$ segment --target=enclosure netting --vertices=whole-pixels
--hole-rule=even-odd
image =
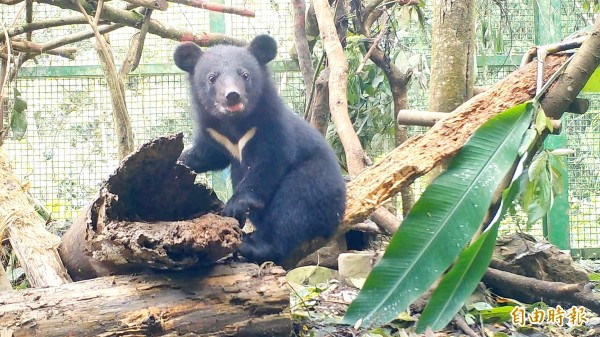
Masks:
[[[109,92],[91,40],[77,44],[77,58],[73,61],[47,55],[38,57],[36,63],[28,62],[14,85],[27,102],[28,128],[26,136],[20,140],[9,137],[4,147],[19,177],[28,182],[31,195],[52,213],[52,219],[68,222],[89,202],[101,182],[113,172],[118,163]],[[126,81],[126,96],[137,146],[157,136],[183,132],[189,142],[192,127],[188,115],[188,98],[186,76],[172,65],[172,53],[178,42],[148,35],[140,67]],[[591,108],[584,116],[567,116],[565,129],[569,147],[577,151],[568,159],[571,242],[572,247],[599,247],[600,194],[600,104],[598,97],[591,95]],[[478,3],[478,68],[477,86],[493,84],[515,69],[522,54],[534,44],[534,24],[530,1],[509,0],[498,7],[498,2],[482,1]],[[289,62],[289,52],[292,47],[293,21],[290,1],[266,0],[247,1],[233,0],[225,4],[256,10],[256,19],[230,15],[220,15],[221,26],[227,34],[248,40],[258,33],[269,33],[275,37],[279,45],[279,55],[273,66],[274,79],[288,105],[298,112],[303,111],[306,97],[301,75]],[[211,30],[209,12],[171,3],[167,12],[154,11],[153,18],[172,25],[199,33]],[[392,37],[397,47],[408,49],[414,54],[420,53],[425,59],[429,56],[430,33],[412,22],[410,27],[396,27]],[[583,10],[577,1],[565,1],[562,7],[562,37],[566,36],[591,23],[594,15]],[[119,65],[135,29],[123,28],[110,34],[110,41],[116,60]],[[32,36],[34,41],[46,42],[79,30],[83,26],[67,27],[37,32]],[[411,109],[427,109],[427,91],[413,81],[409,95]],[[51,6],[36,3],[34,18],[38,20],[73,15],[73,12],[61,11]],[[216,173],[205,178],[225,198],[227,193],[226,173]],[[12,26],[17,6],[1,5],[0,15],[5,26]],[[375,152],[384,152],[393,147],[393,139],[386,139]],[[430,27],[431,12],[425,10],[425,27]],[[10,98],[4,105],[11,107]],[[110,5],[119,5],[115,0]]]

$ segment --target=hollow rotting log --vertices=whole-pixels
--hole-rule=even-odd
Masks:
[[[196,175],[177,160],[183,148],[182,133],[156,139],[142,146],[139,150],[127,157],[113,175],[102,185],[96,198],[91,204],[75,221],[67,233],[63,236],[60,251],[61,257],[72,277],[78,280],[113,274],[131,273],[148,268],[178,270],[211,264],[233,252],[241,241],[241,231],[236,220],[218,215],[223,206],[213,191],[201,185],[194,185]]]
[[[89,279],[48,289],[29,289],[21,291],[0,293],[0,333],[12,336],[94,336],[166,336],[192,334],[196,336],[289,336],[291,332],[291,318],[289,310],[289,292],[285,279],[285,270],[277,266],[264,269],[257,265],[223,258],[235,250],[241,239],[241,231],[236,220],[218,215],[223,206],[212,190],[194,183],[196,175],[176,160],[183,149],[182,134],[159,138],[146,144],[125,159],[116,171],[101,187],[96,198],[79,217],[64,236],[60,248],[60,255],[74,280]],[[142,271],[139,275],[129,275]]]

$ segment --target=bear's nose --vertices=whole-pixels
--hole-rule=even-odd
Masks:
[[[240,98],[240,94],[238,92],[234,91],[227,93],[225,96],[228,102],[231,103],[235,103],[239,102]]]

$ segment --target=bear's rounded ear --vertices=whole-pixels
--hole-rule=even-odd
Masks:
[[[275,40],[271,36],[267,35],[257,35],[251,42],[248,48],[251,54],[258,60],[259,64],[264,65],[274,59],[277,53],[277,45]]]
[[[180,69],[185,71],[189,73],[192,73],[197,62],[202,54],[201,49],[195,43],[191,42],[184,42],[177,47],[174,53],[174,59],[175,63]]]

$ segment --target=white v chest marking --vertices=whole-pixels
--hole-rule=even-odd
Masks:
[[[235,145],[231,140],[217,131],[211,128],[206,129],[210,136],[216,141],[220,144],[224,146],[230,153],[230,154],[240,162],[242,161],[242,153],[243,149],[247,144],[254,136],[256,131],[256,127],[253,127],[246,132]]]

